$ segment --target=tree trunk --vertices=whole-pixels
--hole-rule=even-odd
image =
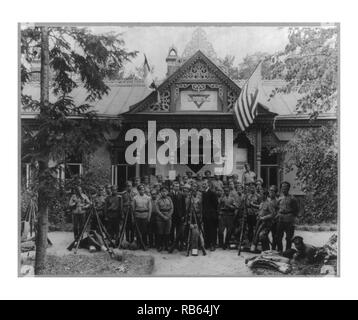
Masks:
[[[45,159],[40,159],[39,164],[38,173],[39,177],[38,181],[39,185],[38,190],[38,219],[36,243],[35,271],[35,275],[39,275],[43,274],[45,267],[46,252],[48,233],[48,200],[46,186],[46,177],[48,166],[48,161],[45,156]],[[40,113],[48,108],[49,102],[49,51],[48,28],[45,26],[41,28],[41,86],[40,90],[41,100],[41,108]]]

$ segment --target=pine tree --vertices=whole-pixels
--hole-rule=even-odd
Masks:
[[[38,221],[37,228],[35,274],[40,275],[44,273],[47,242],[48,216],[50,203],[57,196],[58,188],[58,182],[55,176],[58,169],[70,155],[90,155],[105,139],[104,132],[119,124],[114,122],[105,125],[98,117],[91,104],[95,101],[100,99],[111,90],[106,83],[106,80],[122,70],[124,62],[134,57],[137,52],[128,52],[124,47],[124,42],[117,34],[95,34],[86,28],[62,27],[52,27],[42,26],[24,28],[21,32],[21,81],[22,87],[21,102],[24,109],[29,109],[38,112],[36,130],[22,123],[22,157],[30,161],[37,169],[33,183],[34,189],[38,197]],[[24,94],[24,88],[38,70],[31,70],[32,63],[40,57],[41,66],[40,77],[40,101],[35,100],[32,96]],[[72,96],[74,90],[83,85],[87,92],[86,102],[77,106]],[[50,101],[50,88],[55,96],[55,101]],[[55,165],[49,166],[50,160]]]

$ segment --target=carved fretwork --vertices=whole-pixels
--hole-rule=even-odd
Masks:
[[[181,79],[185,80],[185,81],[189,80],[193,81],[210,80],[215,80],[218,78],[213,73],[209,71],[208,65],[207,65],[201,61],[199,61],[194,64],[182,75]]]
[[[256,131],[250,130],[246,131],[245,130],[245,134],[248,139],[249,140],[251,145],[255,147],[256,147]]]
[[[223,98],[223,85],[219,84],[208,84],[208,88],[209,87],[213,89],[218,89],[220,99],[222,100]]]
[[[232,110],[236,100],[237,100],[238,96],[238,94],[231,90],[228,90],[227,97],[227,110],[230,111]]]
[[[163,112],[169,112],[170,104],[170,92],[169,90],[165,90],[162,92],[160,92],[160,102],[158,103],[159,102],[150,105],[149,107],[149,111],[156,112],[158,111]]]
[[[175,100],[179,97],[180,89],[185,89],[191,86],[191,84],[176,84],[175,87]]]

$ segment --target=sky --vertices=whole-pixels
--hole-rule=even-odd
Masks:
[[[96,26],[90,28],[96,33],[101,33],[112,32],[120,33],[125,43],[125,47],[130,51],[134,50],[138,51],[137,57],[125,65],[126,73],[135,69],[135,67],[143,65],[144,59],[144,54],[146,54],[149,64],[154,66],[154,77],[161,79],[165,77],[167,67],[165,60],[168,54],[169,49],[173,44],[178,50],[179,57],[182,54],[186,45],[190,40],[194,31],[198,26]],[[200,26],[207,33],[207,38],[212,44],[218,58],[224,58],[227,54],[235,56],[234,65],[239,64],[245,56],[259,51],[263,52],[272,53],[283,50],[288,41],[288,27],[262,26],[225,26]]]

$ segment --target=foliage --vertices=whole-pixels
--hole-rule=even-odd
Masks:
[[[270,63],[269,57],[270,57],[268,53],[261,52],[257,52],[255,53],[250,55],[246,55],[243,59],[243,60],[238,66],[238,78],[247,80],[251,75],[254,71],[260,61],[263,61],[262,68],[262,77],[267,79],[268,75],[268,71]]]
[[[42,274],[44,267],[48,220],[48,216],[51,223],[65,223],[68,198],[67,189],[58,178],[58,171],[70,157],[89,157],[99,145],[105,142],[108,131],[119,128],[120,121],[103,122],[93,109],[92,104],[108,93],[110,89],[107,84],[107,80],[122,70],[124,62],[135,56],[137,52],[128,52],[124,47],[124,43],[120,36],[112,33],[106,34],[95,34],[85,28],[63,27],[29,27],[21,30],[21,102],[23,108],[38,112],[35,128],[22,123],[22,159],[31,163],[35,173],[32,180],[33,186],[33,192],[38,194],[38,229],[36,243],[36,259],[35,270],[36,274]],[[40,71],[34,69],[33,65],[38,62],[41,56],[41,102],[36,100],[32,96],[24,94],[24,87],[33,79],[33,74]],[[75,103],[75,89],[80,87],[86,90],[85,102]],[[47,89],[50,84],[52,95],[48,102],[47,95]],[[51,71],[49,80],[47,76],[47,70]]]
[[[229,77],[234,80],[239,80],[239,71],[237,66],[234,66],[235,56],[231,55],[226,55],[224,59],[220,59],[220,62],[225,69]]]
[[[284,51],[277,54],[271,57],[271,62],[268,72],[271,79],[278,78],[286,80],[287,84],[282,88],[278,88],[275,92],[280,92],[289,93],[293,91],[300,93],[300,98],[296,107],[298,112],[310,114],[313,119],[323,112],[335,112],[337,108],[338,98],[338,27],[308,27],[306,28],[291,28],[288,37],[289,42]]]
[[[288,142],[281,151],[285,151],[287,155],[286,170],[292,170],[297,167],[296,177],[300,182],[302,190],[306,193],[305,202],[305,209],[307,216],[304,222],[318,222],[335,220],[337,217],[338,199],[337,195],[338,183],[338,135],[336,122],[331,124],[315,128],[303,129],[297,130],[293,139]]]
[[[317,125],[317,118],[323,113],[336,113],[338,105],[338,29],[334,27],[320,27],[318,28],[294,28],[290,29],[288,38],[289,42],[284,51],[277,54],[270,58],[271,62],[267,76],[271,79],[282,78],[286,80],[286,85],[281,88],[277,88],[273,94],[278,92],[285,93],[297,92],[300,97],[297,103],[296,109],[298,113],[308,114],[312,125]],[[326,123],[318,127],[297,130],[294,138],[279,151],[286,153],[288,160],[286,164],[287,170],[297,169],[296,177],[306,195],[304,202],[306,215],[304,218],[305,222],[335,221],[337,215],[338,181],[338,127],[336,123]]]
[[[74,156],[89,156],[102,143],[106,140],[106,132],[119,126],[120,122],[105,123],[99,119],[91,104],[109,92],[109,88],[106,83],[107,79],[120,71],[123,67],[123,63],[135,56],[137,52],[127,52],[122,39],[117,34],[95,34],[85,28],[61,27],[50,27],[49,32],[49,48],[52,92],[54,97],[48,106],[43,106],[31,96],[22,93],[21,98],[23,108],[38,111],[36,131],[22,123],[22,156],[28,162],[35,163],[40,160],[49,161],[53,163],[42,176],[37,177],[37,186],[45,184],[50,191],[57,182],[55,176],[59,166],[65,163],[67,158]],[[22,89],[31,79],[32,74],[31,65],[37,61],[41,53],[40,28],[36,27],[21,30],[21,75]],[[74,90],[82,85],[88,91],[85,101],[79,105],[75,103],[73,96]]]

